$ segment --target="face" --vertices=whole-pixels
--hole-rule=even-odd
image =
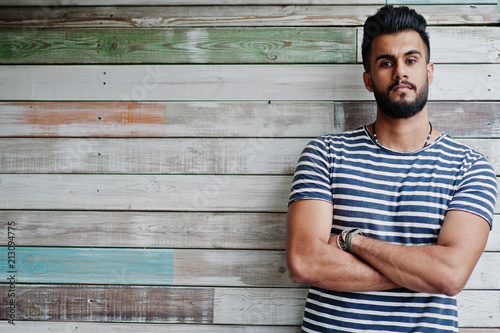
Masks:
[[[365,85],[368,90],[374,93],[378,108],[381,112],[393,118],[409,118],[418,113],[427,105],[428,85],[432,82],[433,74],[433,63],[426,64],[427,48],[416,31],[408,31],[395,34],[380,35],[373,39],[370,59],[371,71],[363,75]]]

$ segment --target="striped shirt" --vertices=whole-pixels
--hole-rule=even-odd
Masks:
[[[289,202],[304,199],[324,200],[334,204],[332,234],[337,234],[347,228],[360,228],[366,236],[401,245],[426,245],[435,244],[446,212],[450,210],[460,210],[479,215],[492,225],[497,188],[496,177],[492,167],[482,155],[443,134],[436,140],[424,148],[410,152],[396,152],[379,145],[373,138],[365,126],[340,134],[322,136],[310,142],[301,154],[294,177]],[[302,332],[458,332],[456,298],[443,295],[421,293],[402,288],[387,291],[369,292],[339,292],[311,287],[307,298]]]

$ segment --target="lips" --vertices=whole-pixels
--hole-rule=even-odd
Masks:
[[[388,88],[389,92],[394,91],[398,91],[413,90],[411,89],[416,90],[416,86],[413,84],[407,81],[401,81],[395,83]]]

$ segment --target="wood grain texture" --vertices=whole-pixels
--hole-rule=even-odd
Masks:
[[[102,173],[121,174],[125,173],[154,174],[242,174],[293,175],[298,158],[301,152],[310,139],[269,139],[265,138],[239,139],[136,139],[73,139],[59,138],[55,139],[22,138],[18,139],[0,139],[0,153],[2,160],[0,167],[0,173]],[[486,141],[485,144],[495,142]]]
[[[499,104],[492,102],[428,102],[429,115],[429,119],[437,129],[454,137],[461,138],[495,138],[500,137],[500,121]],[[341,103],[335,103],[334,126],[334,132],[341,132],[364,124],[373,122],[375,119],[376,102],[343,102]]]
[[[107,5],[93,6],[49,6],[21,7],[19,1],[15,1],[14,7],[2,7],[0,14],[0,27],[5,28],[37,29],[54,27],[63,28],[145,28],[176,27],[225,27],[234,26],[238,27],[251,26],[263,27],[268,26],[315,26],[320,27],[343,26],[362,26],[367,17],[374,14],[384,1],[374,5],[347,5],[343,2],[337,2],[332,6],[322,5],[315,1],[315,5],[304,4],[298,5],[288,1],[286,6],[266,4],[265,6],[253,5],[210,5],[206,2],[196,6],[178,6],[169,1],[169,6],[139,6],[135,3],[127,6],[111,6]],[[488,25],[497,24],[500,17],[495,4],[488,5],[480,4],[472,5],[468,4],[448,5],[417,5],[411,6],[425,17],[430,26],[451,25]]]
[[[275,137],[313,138],[322,134],[337,133],[358,127],[375,119],[376,107],[375,102],[307,102],[273,101],[251,102],[246,101],[230,102],[35,102],[0,102],[0,132],[3,137],[179,137],[250,137],[254,138]],[[491,138],[500,137],[500,102],[429,102],[430,118],[436,128],[454,137],[469,138]]]
[[[65,321],[144,322],[179,323],[213,323],[214,290],[210,288],[159,287],[84,285],[28,285],[16,284],[16,320]],[[5,320],[5,305],[2,304],[1,320]],[[3,294],[9,289],[3,284],[0,288]]]
[[[356,63],[356,30],[351,28],[302,28],[298,29],[276,28],[253,28],[235,28],[146,29],[94,29],[68,30],[52,29],[32,30],[28,29],[18,30],[0,30],[0,64],[107,64],[144,63],[165,64],[188,63],[196,64],[273,63]]]
[[[133,212],[79,211],[17,211],[1,210],[0,221],[15,221],[18,246],[53,246],[102,247],[181,248],[246,249],[262,249],[285,250],[285,213],[216,213],[196,212],[192,213],[182,212]],[[486,247],[486,251],[500,251],[500,215],[495,215],[492,229]],[[0,245],[7,246],[7,238],[0,238]],[[7,235],[6,224],[3,224],[0,229]]]
[[[4,137],[69,137],[226,137],[312,137],[333,132],[333,102],[277,102],[273,101],[253,102],[240,101],[235,102],[87,102],[0,102],[0,135]]]
[[[307,289],[287,288],[280,289],[256,288],[195,288],[175,287],[78,285],[31,285],[17,284],[17,320],[88,321],[151,323],[209,323],[229,325],[255,325],[261,323],[265,325],[299,325],[302,319]],[[459,327],[489,328],[500,325],[500,291],[464,291],[458,295],[459,309]],[[1,304],[0,320],[5,320],[5,305]],[[8,290],[8,286],[1,284],[0,289],[3,294]]]
[[[173,285],[196,286],[237,286],[270,287],[295,287],[288,276],[284,251],[216,250],[160,249],[128,248],[24,247],[17,246],[15,250],[15,268],[18,283],[98,284],[127,285]],[[4,259],[0,264],[2,271],[7,272],[12,270]],[[4,258],[7,258],[7,248],[2,246],[1,251]]]
[[[157,211],[195,211],[286,212],[292,176],[252,176],[230,175],[91,175],[69,174],[2,174],[0,178],[0,209],[55,210],[63,209],[74,210],[134,210]],[[500,200],[496,201],[495,213],[500,213]],[[246,200],[251,195],[253,200]]]
[[[60,136],[64,137],[95,136],[121,136],[132,137],[139,136],[146,137],[167,135],[166,130],[166,103],[108,102],[18,102],[0,102],[0,130],[1,136]]]
[[[136,0],[82,0],[18,0],[2,0],[2,5],[33,6],[69,6],[102,5],[106,6],[113,5],[138,5]],[[170,0],[169,5],[274,5],[280,5],[283,3],[279,0],[202,0]],[[343,0],[340,2],[333,0],[315,0],[315,4],[355,4],[359,5],[366,4],[385,4],[383,0]],[[164,2],[160,0],[149,0],[141,2],[142,6],[157,5],[164,5]],[[297,5],[306,4],[310,4],[310,0],[290,0],[286,3]]]
[[[431,58],[431,62],[436,64],[445,63],[460,63],[464,64],[469,63],[473,64],[482,63],[500,63],[500,57],[499,53],[500,45],[500,40],[498,37],[500,33],[500,27],[469,27],[429,27],[427,30],[430,38]],[[363,38],[363,28],[358,28],[358,37],[357,58],[359,63],[362,63],[361,45]]]
[[[122,101],[168,101],[203,101],[242,100],[339,101],[356,101],[373,100],[373,96],[365,89],[362,80],[362,65],[296,65],[291,67],[278,65],[140,65],[36,66],[32,65],[18,66],[0,66],[0,75],[3,79],[0,83],[0,100],[75,101],[79,100]],[[493,64],[474,65],[466,64],[463,65],[437,65],[430,91],[429,100],[451,101],[484,100],[500,100],[500,67]]]
[[[113,332],[132,333],[142,332],[147,333],[162,333],[166,332],[173,333],[191,333],[195,332],[214,333],[300,333],[300,326],[266,326],[250,325],[246,326],[234,325],[218,325],[196,324],[162,324],[158,323],[154,324],[126,323],[113,323],[73,322],[55,322],[33,321],[16,321],[16,330],[25,333],[36,333],[45,332],[50,333],[54,332],[77,333]],[[500,332],[485,330],[471,330],[466,331],[460,331],[460,333],[498,333]],[[0,331],[7,332],[13,326],[5,322],[0,322]]]
[[[490,4],[494,4],[496,0],[476,0],[472,1],[464,0],[407,0],[387,0],[387,4],[399,5],[403,5],[426,4],[430,5],[439,4],[483,4],[487,3]]]
[[[0,173],[86,173],[119,174],[133,173],[148,174],[240,174],[293,175],[298,158],[303,149],[311,139],[270,139],[266,138],[232,139],[209,138],[205,139],[94,139],[36,138],[0,139],[0,153],[2,160],[0,167]],[[495,169],[496,173],[500,175],[500,139],[457,139],[461,142],[485,155]]]
[[[24,247],[18,246],[15,250],[14,268],[8,266],[7,260],[0,262],[0,268],[5,272],[16,271],[18,283],[89,284],[138,285],[226,286],[284,288],[297,286],[289,279],[284,251],[244,250],[179,249],[113,248],[37,247]],[[486,289],[491,290],[500,289],[500,282],[497,278],[500,274],[500,253],[484,252],[467,284],[465,289]],[[0,253],[7,258],[7,247],[2,247]]]
[[[300,326],[264,326],[250,325],[246,326],[234,325],[205,325],[185,324],[181,325],[173,324],[150,324],[128,323],[103,323],[81,322],[55,322],[33,321],[16,321],[16,328],[25,333],[54,332],[93,333],[97,331],[106,332],[115,332],[134,333],[138,332],[151,333],[162,333],[166,331],[173,333],[190,333],[194,332],[217,333],[300,333]],[[492,328],[459,328],[458,333],[500,333],[500,329]],[[6,322],[0,322],[0,329],[4,331],[13,327]]]
[[[25,247],[15,246],[15,263],[16,281],[20,283],[56,283],[79,284],[120,284],[124,285],[137,284],[171,285],[174,273],[174,249],[155,249],[71,248],[49,247]],[[0,265],[3,272],[13,271],[5,259]],[[4,257],[7,258],[7,248],[2,246],[1,251]]]
[[[42,209],[95,210],[134,210],[157,211],[179,211],[286,212],[292,176],[190,175],[67,175],[27,174],[21,175],[5,174],[0,176],[0,209]]]
[[[41,246],[114,247],[163,248],[260,249],[285,250],[285,213],[243,213],[179,212],[73,211],[16,211],[0,210],[0,221],[15,221],[17,246]],[[500,237],[490,237],[490,244],[500,251]],[[6,246],[8,239],[3,236],[0,240],[0,245]],[[0,228],[7,235],[7,226],[5,222]],[[495,227],[492,232],[500,229]]]

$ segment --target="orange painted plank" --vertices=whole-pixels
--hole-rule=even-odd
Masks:
[[[0,136],[129,136],[165,136],[166,108],[165,103],[114,102],[1,102],[0,107]]]

